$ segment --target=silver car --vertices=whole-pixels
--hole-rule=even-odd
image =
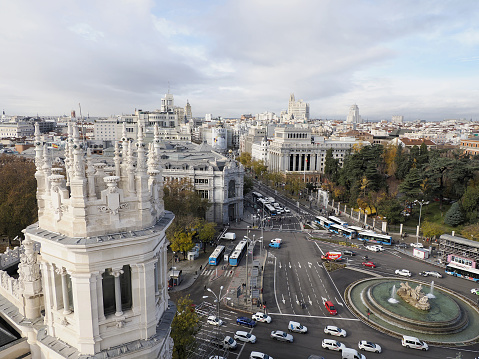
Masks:
[[[283,331],[276,330],[271,332],[271,338],[281,341],[287,341],[292,343],[293,341],[293,336]]]

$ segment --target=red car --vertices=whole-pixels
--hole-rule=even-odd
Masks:
[[[334,304],[330,301],[326,301],[325,304],[325,306],[328,311],[331,315],[337,315],[337,311],[334,306]]]
[[[363,262],[362,265],[367,267],[374,268],[377,266],[372,262],[370,261],[367,262]]]

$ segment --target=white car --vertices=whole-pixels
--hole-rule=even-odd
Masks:
[[[340,328],[336,326],[326,326],[324,329],[324,333],[336,336],[339,336],[346,337],[347,333],[345,330]]]
[[[397,269],[395,272],[395,274],[403,276],[411,277],[412,275],[410,271],[406,269]]]
[[[261,352],[252,351],[250,354],[250,355],[249,359],[273,359],[272,357],[268,355]]]
[[[290,213],[291,212],[289,208],[285,207],[284,208],[284,212],[286,213]]]
[[[423,274],[423,276],[432,276],[437,278],[441,278],[443,277],[442,274],[436,271],[426,271],[422,272]]]
[[[416,242],[418,243],[410,243],[410,246],[413,247],[418,248],[422,248],[424,247],[422,243]]]
[[[371,246],[367,246],[366,249],[371,250],[369,251],[377,252],[381,251],[380,247],[376,245],[369,245]]]
[[[359,349],[363,350],[377,353],[381,353],[381,348],[379,345],[368,341],[363,340],[358,343],[358,345]]]
[[[473,294],[479,295],[479,288],[473,288],[470,290],[472,295]]]
[[[237,340],[245,342],[254,343],[256,342],[256,336],[247,332],[243,331],[236,331],[235,336],[234,334],[234,339]]]
[[[333,339],[323,339],[322,344],[322,348],[323,348],[335,351],[342,351],[342,349],[346,348],[346,345]]]
[[[271,323],[271,319],[272,320],[270,316],[260,312],[256,312],[252,317],[252,319],[257,321],[262,322]]]
[[[207,323],[213,325],[217,326],[221,326],[223,325],[223,321],[215,316],[209,316],[207,319]]]

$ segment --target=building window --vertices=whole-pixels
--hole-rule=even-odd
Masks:
[[[230,180],[228,186],[228,198],[232,198],[236,197],[235,184],[235,180]]]
[[[209,194],[208,190],[197,190],[196,192],[200,197],[200,198],[204,199],[208,199],[209,198]]]
[[[103,298],[104,314],[108,315],[121,312],[132,308],[131,269],[129,265],[124,265],[120,271],[109,268],[102,274]],[[120,296],[120,303],[117,303],[116,296],[116,290],[115,286],[119,286]],[[115,279],[119,276],[119,280]]]

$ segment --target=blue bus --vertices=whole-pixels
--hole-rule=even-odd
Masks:
[[[354,230],[347,227],[344,227],[340,225],[336,224],[331,224],[329,228],[330,231],[340,235],[344,236],[345,238],[352,239],[356,238],[357,232]]]
[[[316,223],[323,227],[324,228],[329,230],[331,225],[334,223],[332,222],[326,218],[322,216],[316,216],[315,219]]]
[[[271,216],[276,216],[277,212],[275,207],[272,205],[268,203],[269,204],[265,204],[264,206],[266,210],[269,214]]]
[[[243,240],[239,242],[234,251],[229,257],[229,264],[232,266],[238,266],[240,263],[242,258],[246,252],[247,248],[247,241]]]
[[[261,193],[257,192],[252,192],[252,196],[254,201],[256,201],[260,199],[263,199],[263,195]]]
[[[334,223],[342,226],[347,226],[347,222],[346,222],[335,216],[329,216],[329,220]]]
[[[209,258],[209,264],[212,265],[218,265],[223,258],[223,257],[225,250],[225,246],[221,245],[218,245],[214,251],[212,253]]]
[[[378,234],[374,232],[370,231],[364,231],[358,233],[357,238],[359,240],[372,243],[387,245],[391,245],[392,243],[392,237],[388,235]]]
[[[465,279],[472,280],[477,283],[478,281],[479,283],[479,269],[470,267],[468,268],[462,267],[458,265],[454,262],[451,262],[447,264],[445,271],[446,274]]]

